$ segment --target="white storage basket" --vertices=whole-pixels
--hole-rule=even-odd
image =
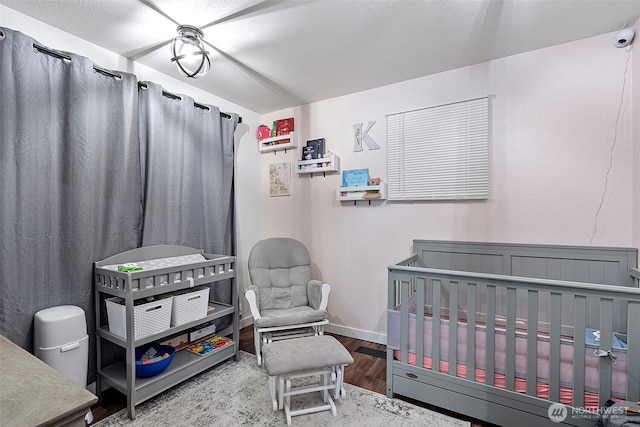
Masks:
[[[207,315],[208,303],[210,289],[208,286],[195,291],[185,291],[181,293],[173,294],[173,305],[171,319],[171,325],[176,326],[201,319]]]
[[[169,297],[165,297],[154,301],[134,306],[133,310],[134,320],[134,337],[136,340],[151,335],[162,332],[170,327],[173,298]],[[114,334],[126,339],[126,309],[124,304],[120,304],[123,299],[116,297],[106,299],[106,305],[109,327],[109,331]]]

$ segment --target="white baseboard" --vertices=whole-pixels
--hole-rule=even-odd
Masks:
[[[329,323],[331,324],[325,326],[325,331],[348,337],[359,339],[376,343],[386,345],[386,335],[344,326],[337,325]]]

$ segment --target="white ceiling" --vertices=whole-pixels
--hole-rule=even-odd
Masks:
[[[0,0],[1,4],[169,75],[190,81],[193,85],[256,112],[264,113],[334,97],[524,52],[619,30],[634,23],[640,15],[640,0],[347,0],[301,1],[211,0]],[[175,37],[177,24],[189,24],[202,28],[211,53],[212,71],[200,80],[182,78],[170,60],[170,40]],[[52,48],[65,50],[65,46],[50,46],[45,39],[38,41]]]

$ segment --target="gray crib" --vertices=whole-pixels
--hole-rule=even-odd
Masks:
[[[637,249],[622,248],[534,245],[414,240],[412,256],[388,267],[387,378],[387,396],[401,395],[478,419],[504,426],[525,426],[558,425],[593,426],[607,399],[640,401],[640,271],[637,267]]]

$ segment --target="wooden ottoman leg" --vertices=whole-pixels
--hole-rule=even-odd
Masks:
[[[284,376],[280,376],[279,379],[279,388],[278,401],[278,405],[279,409],[283,409],[284,397],[283,399],[284,393]]]
[[[275,412],[278,408],[277,396],[276,389],[276,381],[277,383],[279,377],[275,376],[269,376],[269,387],[272,403],[272,408]]]
[[[346,397],[346,392],[343,386],[343,374],[345,365],[337,365],[336,368],[336,377],[334,395],[335,398],[338,399]]]
[[[290,408],[290,403],[291,381],[288,375],[285,381],[284,393],[282,394],[286,394],[286,397],[284,397],[284,408],[287,421],[287,425],[291,425],[291,420],[292,416]]]
[[[331,398],[330,397],[328,393],[328,387],[327,387],[330,383],[330,381],[328,377],[330,373],[329,370],[325,370],[321,375],[320,373],[320,386],[322,387],[321,392],[324,404],[329,402],[327,401]]]

